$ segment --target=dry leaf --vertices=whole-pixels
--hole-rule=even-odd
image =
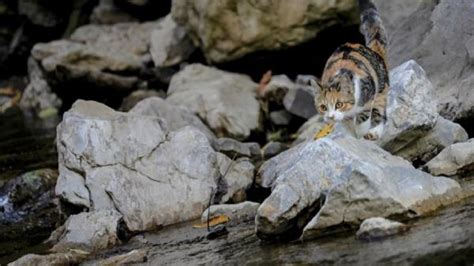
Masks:
[[[228,216],[224,215],[219,215],[214,217],[209,220],[209,226],[212,227],[221,224],[226,223],[230,221],[230,219]],[[206,228],[208,223],[206,222],[202,223],[193,225],[193,228]]]
[[[272,71],[270,70],[268,70],[262,77],[259,83],[259,85],[257,89],[257,94],[261,97],[263,97],[265,93],[265,89],[267,84],[271,81],[272,75]]]
[[[69,249],[70,252],[75,253],[81,255],[88,255],[91,253],[89,252],[84,250],[78,249]]]
[[[314,137],[314,139],[317,140],[326,136],[330,134],[334,129],[334,124],[330,123],[327,123]]]

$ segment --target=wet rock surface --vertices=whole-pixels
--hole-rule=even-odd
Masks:
[[[394,221],[380,217],[375,217],[364,220],[361,224],[360,227],[356,234],[357,238],[367,240],[374,240],[379,239],[393,235],[407,230],[407,226],[402,223]]]
[[[1,246],[0,257],[15,253],[21,247],[26,248],[35,244],[48,237],[50,231],[54,229],[63,219],[60,213],[55,199],[54,188],[58,174],[56,170],[48,169],[41,169],[25,173],[7,182],[0,187],[0,248]]]
[[[165,264],[183,263],[190,264],[224,263],[237,264],[258,264],[267,263],[274,264],[289,263],[328,264],[351,264],[361,262],[371,264],[382,264],[388,261],[399,264],[410,262],[422,264],[434,264],[438,263],[447,264],[463,264],[474,260],[472,240],[474,233],[473,229],[474,211],[474,199],[471,198],[435,213],[431,216],[411,221],[407,225],[411,228],[409,232],[379,241],[368,242],[362,243],[354,237],[354,232],[343,233],[310,241],[273,244],[262,243],[260,239],[255,235],[253,223],[243,223],[237,226],[228,226],[229,233],[227,237],[210,241],[205,239],[207,230],[203,229],[199,230],[193,228],[189,223],[175,226],[155,233],[148,233],[143,236],[147,244],[153,246],[148,252],[147,263],[152,264],[156,263]],[[114,251],[120,254],[139,248],[143,245],[137,242],[132,242]],[[101,259],[87,262],[94,263]]]
[[[38,266],[61,265],[65,265],[78,264],[86,259],[87,254],[83,254],[72,251],[67,253],[54,253],[46,255],[29,254],[24,256],[17,260],[7,265],[10,266]]]

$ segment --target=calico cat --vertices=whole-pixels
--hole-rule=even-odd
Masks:
[[[320,93],[315,99],[315,105],[318,112],[324,116],[325,121],[335,121],[350,120],[354,121],[357,135],[373,141],[379,139],[382,135],[386,118],[386,111],[387,95],[389,88],[389,81],[386,60],[386,52],[387,38],[386,33],[377,10],[370,0],[359,0],[359,5],[361,20],[361,31],[365,38],[366,45],[347,43],[337,48],[327,61],[322,77],[320,81],[314,81],[313,86],[320,87]]]

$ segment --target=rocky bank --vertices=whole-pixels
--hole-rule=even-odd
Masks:
[[[233,71],[231,65],[254,60],[265,64],[265,53],[283,53],[314,41],[321,42],[325,32],[344,27],[349,29],[358,23],[357,4],[353,0],[331,2],[318,0],[261,2],[249,1],[193,1],[179,0],[158,4],[151,1],[102,0],[95,3],[88,1],[69,9],[77,16],[86,18],[84,23],[66,22],[41,1],[20,1],[18,6],[0,1],[0,11],[26,19],[35,26],[55,27],[58,35],[19,46],[31,51],[21,59],[27,68],[27,85],[17,106],[32,117],[61,116],[61,121],[56,130],[58,172],[49,169],[24,175],[0,186],[1,220],[20,209],[35,214],[54,207],[54,214],[65,218],[52,234],[48,241],[52,248],[45,254],[27,255],[12,263],[17,265],[81,263],[87,261],[101,264],[156,262],[160,247],[179,257],[182,247],[211,243],[204,229],[190,229],[193,222],[197,228],[224,221],[211,232],[255,246],[256,240],[271,241],[306,240],[324,237],[337,239],[337,233],[356,234],[361,240],[384,239],[407,231],[408,224],[474,195],[472,180],[474,159],[471,127],[464,127],[471,118],[474,102],[469,91],[472,74],[470,57],[473,31],[470,14],[474,7],[466,1],[373,1],[380,10],[390,36],[389,54],[391,90],[388,96],[387,123],[383,138],[375,142],[359,139],[349,123],[341,123],[327,136],[318,139],[314,136],[325,126],[311,101],[318,92],[307,83],[318,71],[312,69],[297,76],[284,73],[262,72],[255,80],[255,68]],[[16,106],[17,100],[13,94],[2,91],[4,106]],[[5,43],[0,41],[0,52],[5,52],[5,58],[19,58],[3,49]],[[39,199],[43,207],[32,208],[30,203]],[[30,10],[41,7],[37,17]],[[238,235],[251,237],[249,243]]]

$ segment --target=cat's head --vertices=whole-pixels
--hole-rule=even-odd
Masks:
[[[346,76],[338,76],[333,79],[327,84],[322,83],[318,80],[312,80],[310,84],[314,87],[319,87],[319,94],[316,95],[315,100],[315,106],[319,114],[323,115],[325,122],[336,121],[341,121],[347,119],[352,118],[354,114],[354,106],[355,102],[353,82],[351,78]]]

